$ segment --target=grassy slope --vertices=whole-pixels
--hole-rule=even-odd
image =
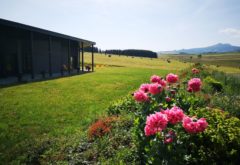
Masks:
[[[221,54],[209,54],[203,55],[201,59],[200,59],[195,55],[173,55],[163,56],[163,59],[170,58],[177,60],[185,61],[190,62],[198,62],[206,64],[212,65],[211,67],[215,69],[229,73],[240,73],[240,53],[223,53]],[[190,59],[190,57],[191,56],[194,58]],[[216,65],[219,65],[219,67],[216,67]]]
[[[181,62],[175,61],[170,62],[172,63],[167,63],[167,62],[161,59],[142,58],[136,57],[132,58],[132,57],[121,56],[117,56],[113,55],[110,57],[106,56],[102,54],[96,54],[95,57],[95,63],[98,64],[102,64],[116,66],[122,66],[132,68],[139,68],[154,69],[173,70],[179,70],[183,68],[184,67],[189,66],[189,64],[185,64]],[[89,53],[87,53],[85,62],[91,63],[91,57]]]
[[[61,151],[70,140],[73,135],[80,134],[84,131],[91,122],[100,115],[103,115],[106,108],[111,102],[123,96],[137,88],[142,82],[147,81],[150,75],[155,74],[165,75],[169,70],[179,70],[189,65],[177,62],[168,63],[157,59],[147,59],[120,57],[109,57],[101,55],[95,55],[95,61],[97,64],[96,72],[82,75],[26,84],[4,88],[0,88],[0,160],[24,159],[24,154],[28,149],[32,150],[32,146],[42,146],[45,141],[54,141],[45,151],[40,151],[54,159],[60,159]],[[86,62],[89,62],[90,58],[89,54],[86,54]],[[108,67],[105,65],[115,65],[123,67]],[[105,64],[103,68],[100,64]]]

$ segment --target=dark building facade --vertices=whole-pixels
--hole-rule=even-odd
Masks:
[[[84,53],[83,48],[91,46],[93,50],[94,42],[90,41],[54,32],[30,26],[6,20],[0,19],[0,80],[11,77],[16,77],[18,81],[21,81],[28,78],[35,79],[38,77],[47,77],[58,76],[82,72],[86,71],[84,64]],[[92,51],[92,61],[91,70],[94,71],[94,57]]]

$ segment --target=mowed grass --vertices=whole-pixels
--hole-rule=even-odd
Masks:
[[[50,160],[54,162],[64,159],[65,147],[79,141],[82,134],[85,133],[90,123],[100,116],[104,115],[106,109],[110,103],[124,96],[138,88],[141,83],[149,81],[149,77],[153,74],[164,75],[170,71],[174,72],[190,65],[178,62],[167,63],[158,59],[148,59],[120,57],[111,57],[95,54],[96,72],[50,80],[0,88],[0,163],[18,163],[22,160],[25,160],[27,155],[42,155],[41,160],[46,162]],[[86,62],[90,61],[90,55],[86,53]]]
[[[188,64],[181,62],[175,60],[170,63],[166,62],[166,60],[160,59],[148,58],[132,57],[113,55],[109,56],[104,54],[100,54],[96,53],[94,57],[95,57],[95,64],[101,64],[109,66],[123,67],[134,68],[156,69],[169,70],[179,70],[190,65],[191,64]],[[90,63],[91,63],[91,57],[90,53],[86,53],[85,56],[85,62]],[[99,65],[100,67],[103,65]]]
[[[172,55],[162,56],[162,60],[168,58],[183,61],[194,63],[202,63],[210,65],[214,69],[228,73],[240,73],[240,53],[220,53],[218,54],[203,54],[201,58],[197,58],[199,57],[196,55]],[[189,57],[192,56],[192,59]]]

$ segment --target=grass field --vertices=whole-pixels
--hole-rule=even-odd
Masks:
[[[101,64],[96,66],[99,67],[104,67],[104,65],[109,66],[121,67],[136,68],[154,69],[173,70],[179,70],[190,65],[191,64],[185,64],[181,62],[177,61],[174,61],[170,63],[167,63],[165,60],[161,59],[142,58],[138,57],[129,57],[123,56],[113,55],[110,57],[107,56],[103,54],[96,54],[95,57],[95,64]],[[91,63],[91,57],[89,53],[86,53],[86,58],[85,62],[90,63]]]
[[[205,64],[212,65],[212,68],[229,73],[240,73],[240,53],[224,53],[220,54],[206,54],[202,55],[202,58],[198,58],[198,56],[196,55],[167,55],[161,56],[162,59],[166,59],[168,58],[177,60],[182,61],[196,63],[200,62]],[[190,58],[191,57],[193,58]]]
[[[0,88],[0,162],[5,162],[18,163],[22,160],[25,160],[27,156],[36,154],[43,155],[42,162],[50,160],[54,161],[63,159],[66,146],[77,142],[90,123],[99,116],[104,114],[106,109],[110,103],[136,89],[142,82],[147,81],[152,74],[156,74],[163,75],[170,71],[174,72],[190,65],[175,61],[168,63],[159,59],[136,58],[112,56],[112,57],[95,54],[96,72],[81,75],[25,84],[15,86]],[[86,63],[90,62],[90,55],[86,53]]]

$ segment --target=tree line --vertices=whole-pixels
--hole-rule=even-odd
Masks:
[[[121,50],[119,49],[103,50],[100,49],[96,47],[93,48],[93,52],[98,53],[107,54],[118,55],[131,56],[142,57],[157,58],[157,53],[149,50],[132,49]],[[83,51],[90,52],[92,51],[92,48],[91,47],[87,47],[83,49],[85,50]]]

